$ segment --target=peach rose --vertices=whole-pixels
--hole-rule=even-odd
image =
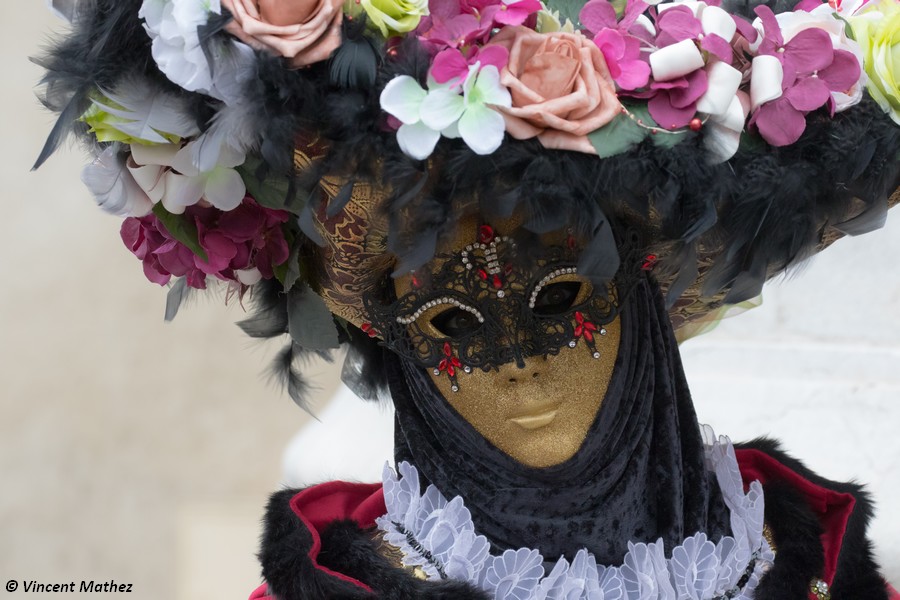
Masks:
[[[521,26],[503,28],[492,40],[490,45],[501,45],[509,50],[509,63],[502,69],[500,83],[509,88],[512,98],[512,108],[496,107],[504,115],[507,132],[516,139],[529,139],[537,136],[544,147],[597,154],[587,135],[610,122],[621,110],[613,81],[602,53],[596,45],[580,33],[557,32],[542,34]]]
[[[255,49],[268,51],[287,58],[291,67],[298,68],[325,60],[341,44],[342,0],[221,0],[221,5],[232,13],[234,19],[226,27],[227,31]]]

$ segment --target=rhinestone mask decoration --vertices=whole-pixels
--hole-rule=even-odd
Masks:
[[[381,336],[385,345],[396,353],[449,378],[453,392],[459,390],[459,376],[477,369],[489,371],[512,361],[523,368],[525,358],[558,354],[563,349],[574,349],[583,344],[594,358],[600,358],[597,342],[606,332],[603,326],[614,320],[617,314],[615,287],[610,284],[599,290],[577,275],[577,247],[571,235],[566,245],[543,248],[540,255],[526,260],[517,254],[517,244],[511,237],[498,235],[491,226],[481,225],[477,240],[457,253],[436,256],[443,263],[434,274],[413,273],[410,291],[389,304],[371,297],[363,298],[371,320],[362,327],[372,336]]]

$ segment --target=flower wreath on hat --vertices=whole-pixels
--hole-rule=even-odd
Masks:
[[[52,9],[72,23],[72,31],[38,61],[47,69],[43,102],[61,115],[36,165],[43,163],[71,131],[85,141],[95,157],[82,176],[102,209],[125,218],[120,235],[155,284],[173,284],[166,318],[171,318],[186,293],[218,278],[242,296],[252,289],[262,311],[243,325],[252,336],[290,335],[292,341],[279,364],[288,366],[297,351],[324,351],[356,336],[366,321],[361,296],[383,273],[408,274],[431,260],[437,241],[465,211],[505,216],[521,210],[525,229],[536,234],[567,227],[586,241],[578,273],[605,282],[629,269],[652,270],[665,289],[676,329],[701,321],[720,308],[756,297],[765,280],[845,234],[863,233],[881,225],[896,193],[900,168],[900,85],[895,76],[900,59],[900,7],[895,0],[803,1],[790,7],[737,0],[650,2],[643,0],[347,0],[47,0]],[[335,263],[348,243],[362,252],[355,270]]]

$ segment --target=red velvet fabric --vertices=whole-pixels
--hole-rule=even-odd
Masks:
[[[327,525],[336,520],[349,519],[354,521],[362,528],[374,526],[375,519],[387,513],[381,484],[366,484],[332,481],[308,488],[295,495],[289,505],[310,532],[313,542],[308,555],[316,569],[371,592],[371,588],[358,580],[341,573],[336,572],[318,564],[317,560],[321,545],[320,533]]]
[[[900,600],[900,592],[899,592],[889,584],[887,584],[887,589],[889,596],[889,600]]]
[[[251,594],[248,600],[277,600],[272,596],[268,595],[267,588],[267,584],[264,583],[254,590]]]

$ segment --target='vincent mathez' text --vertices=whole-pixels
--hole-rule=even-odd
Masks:
[[[23,582],[22,588],[25,593],[132,593],[132,584],[117,583],[113,580],[104,582],[103,581],[86,581],[50,584],[34,581],[29,581]]]

